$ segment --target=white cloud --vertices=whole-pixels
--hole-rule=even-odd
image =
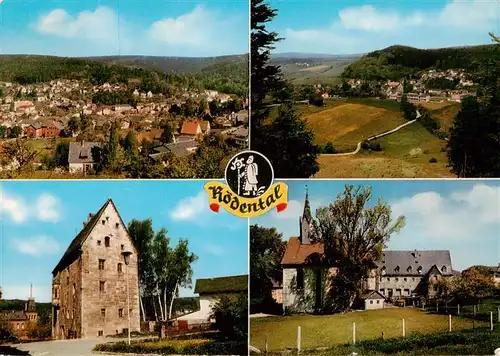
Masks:
[[[73,38],[99,40],[116,40],[117,36],[118,23],[118,19],[117,15],[113,9],[104,6],[100,6],[93,11],[83,11],[74,16],[70,14],[63,9],[54,9],[49,13],[40,17],[38,22],[35,27],[38,32],[68,38]]]
[[[152,39],[173,45],[205,45],[209,44],[210,40],[215,23],[215,19],[213,13],[207,10],[202,6],[198,6],[191,12],[180,16],[176,18],[167,18],[153,23],[149,30],[149,34]]]
[[[424,20],[422,15],[416,13],[408,17],[404,17],[394,11],[381,12],[371,5],[365,5],[358,7],[351,7],[343,9],[339,13],[339,17],[341,22],[346,29],[359,29],[369,31],[392,30],[404,26],[413,26],[421,24]]]
[[[30,287],[29,282],[28,284],[18,285],[2,285],[2,299],[18,299],[25,300],[29,297],[30,293]],[[52,294],[51,285],[41,285],[33,284],[33,296],[37,302],[51,302]]]
[[[473,186],[470,190],[455,192],[446,197],[436,192],[428,192],[418,193],[410,197],[390,203],[394,216],[405,215],[411,228],[422,231],[422,235],[431,238],[474,240],[485,224],[500,222],[500,188],[480,184]]]
[[[209,244],[211,245],[205,245],[203,248],[204,251],[208,253],[213,255],[220,256],[225,254],[225,249],[221,246],[213,244]]]
[[[28,218],[33,217],[40,221],[49,222],[57,222],[60,220],[61,212],[61,205],[59,199],[49,194],[42,194],[37,198],[36,202],[27,202],[22,198],[0,190],[0,213],[6,213],[7,217],[16,223],[24,223]],[[0,221],[4,218],[0,217]]]
[[[11,197],[2,191],[0,198],[0,207],[1,211],[7,213],[12,220],[17,223],[20,223],[24,221],[28,215],[28,209],[26,205],[23,200],[19,198],[15,198]]]
[[[15,250],[23,254],[34,256],[39,256],[58,253],[60,247],[59,243],[53,238],[48,236],[34,236],[36,237],[22,238],[14,238],[10,240],[11,247]]]
[[[398,44],[424,48],[431,48],[491,43],[487,33],[497,29],[497,17],[500,10],[500,3],[494,1],[472,0],[454,0],[446,2],[440,9],[434,10],[423,9],[405,13],[390,8],[370,5],[346,7],[338,11],[330,23],[321,24],[317,27],[276,29],[278,33],[283,34],[286,40],[276,45],[278,52],[313,52],[343,54],[364,53]]]
[[[278,213],[274,208],[272,212],[273,218],[280,219],[292,219],[296,220],[302,215],[303,209],[303,203],[300,202],[296,200],[290,200],[287,205],[286,209],[283,211]]]
[[[195,221],[199,218],[201,214],[205,213],[209,208],[207,194],[205,191],[201,191],[200,193],[195,196],[185,198],[180,201],[170,213],[170,217],[174,220],[179,221]]]
[[[38,199],[36,205],[36,214],[37,218],[41,221],[54,222],[58,222],[60,218],[60,201],[55,197],[51,195],[47,194],[42,194]]]

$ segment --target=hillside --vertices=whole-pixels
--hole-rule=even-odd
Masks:
[[[107,82],[127,83],[139,80],[144,90],[158,93],[163,91],[165,84],[175,87],[186,87],[210,89],[232,94],[245,95],[248,91],[248,65],[247,56],[207,58],[134,57],[69,58],[62,57],[29,55],[2,55],[0,59],[0,81],[9,81],[24,84],[40,83],[58,79],[88,80],[93,83],[100,84]]]
[[[462,68],[473,71],[477,63],[489,58],[493,58],[500,61],[500,45],[496,44],[485,45],[466,47],[458,47],[434,49],[421,49],[404,46],[393,46],[367,54],[348,66],[342,74],[343,78],[352,78],[368,80],[398,80],[405,76],[413,75],[422,70],[431,69],[435,68],[441,70]]]

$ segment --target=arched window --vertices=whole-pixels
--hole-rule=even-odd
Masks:
[[[122,273],[122,263],[118,263],[117,268],[118,273]]]
[[[442,268],[442,272],[446,272],[447,270],[446,266],[443,266]]]
[[[105,238],[105,247],[109,247],[110,245],[110,238],[111,237],[107,236]]]

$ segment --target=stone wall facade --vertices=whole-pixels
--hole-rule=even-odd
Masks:
[[[139,283],[137,253],[119,216],[112,203],[108,203],[95,225],[81,245],[79,257],[66,268],[55,275],[53,281],[53,339],[104,337],[124,332],[129,328],[127,304],[127,295],[130,299],[130,331],[140,331]],[[125,264],[123,252],[132,252],[129,265]],[[128,295],[127,292],[127,278],[128,280]]]
[[[422,276],[414,275],[415,276],[401,275],[385,275],[379,277],[379,281],[378,291],[387,298],[391,298],[403,296],[411,296],[412,291],[414,291],[417,286],[422,278]]]

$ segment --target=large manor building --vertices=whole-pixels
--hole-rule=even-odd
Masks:
[[[384,297],[386,301],[392,302],[405,299],[431,298],[437,293],[433,283],[442,278],[451,277],[459,272],[453,271],[450,252],[446,250],[417,250],[403,251],[385,250],[376,269],[371,270],[364,283],[365,289],[365,295],[374,295],[372,291]],[[338,269],[334,266],[326,266],[319,263],[324,252],[324,245],[320,242],[314,242],[314,225],[307,193],[306,195],[303,215],[299,218],[300,236],[289,238],[281,264],[283,269],[283,281],[282,300],[284,309],[292,309],[298,311],[309,308],[300,304],[314,287],[317,296],[322,294],[321,290],[326,287],[319,282],[311,283],[306,282],[308,276],[321,275],[319,271],[326,272],[330,275],[335,274]],[[322,303],[319,299],[315,303]]]
[[[140,331],[139,290],[137,253],[126,227],[113,201],[109,198],[96,214],[89,214],[88,219],[83,224],[83,228],[73,240],[53,271],[52,292],[52,335],[54,339],[87,338],[117,334],[128,331],[128,313],[130,313],[130,331]],[[127,311],[127,288],[128,292],[130,309]],[[130,256],[128,266],[125,262],[126,254]]]

